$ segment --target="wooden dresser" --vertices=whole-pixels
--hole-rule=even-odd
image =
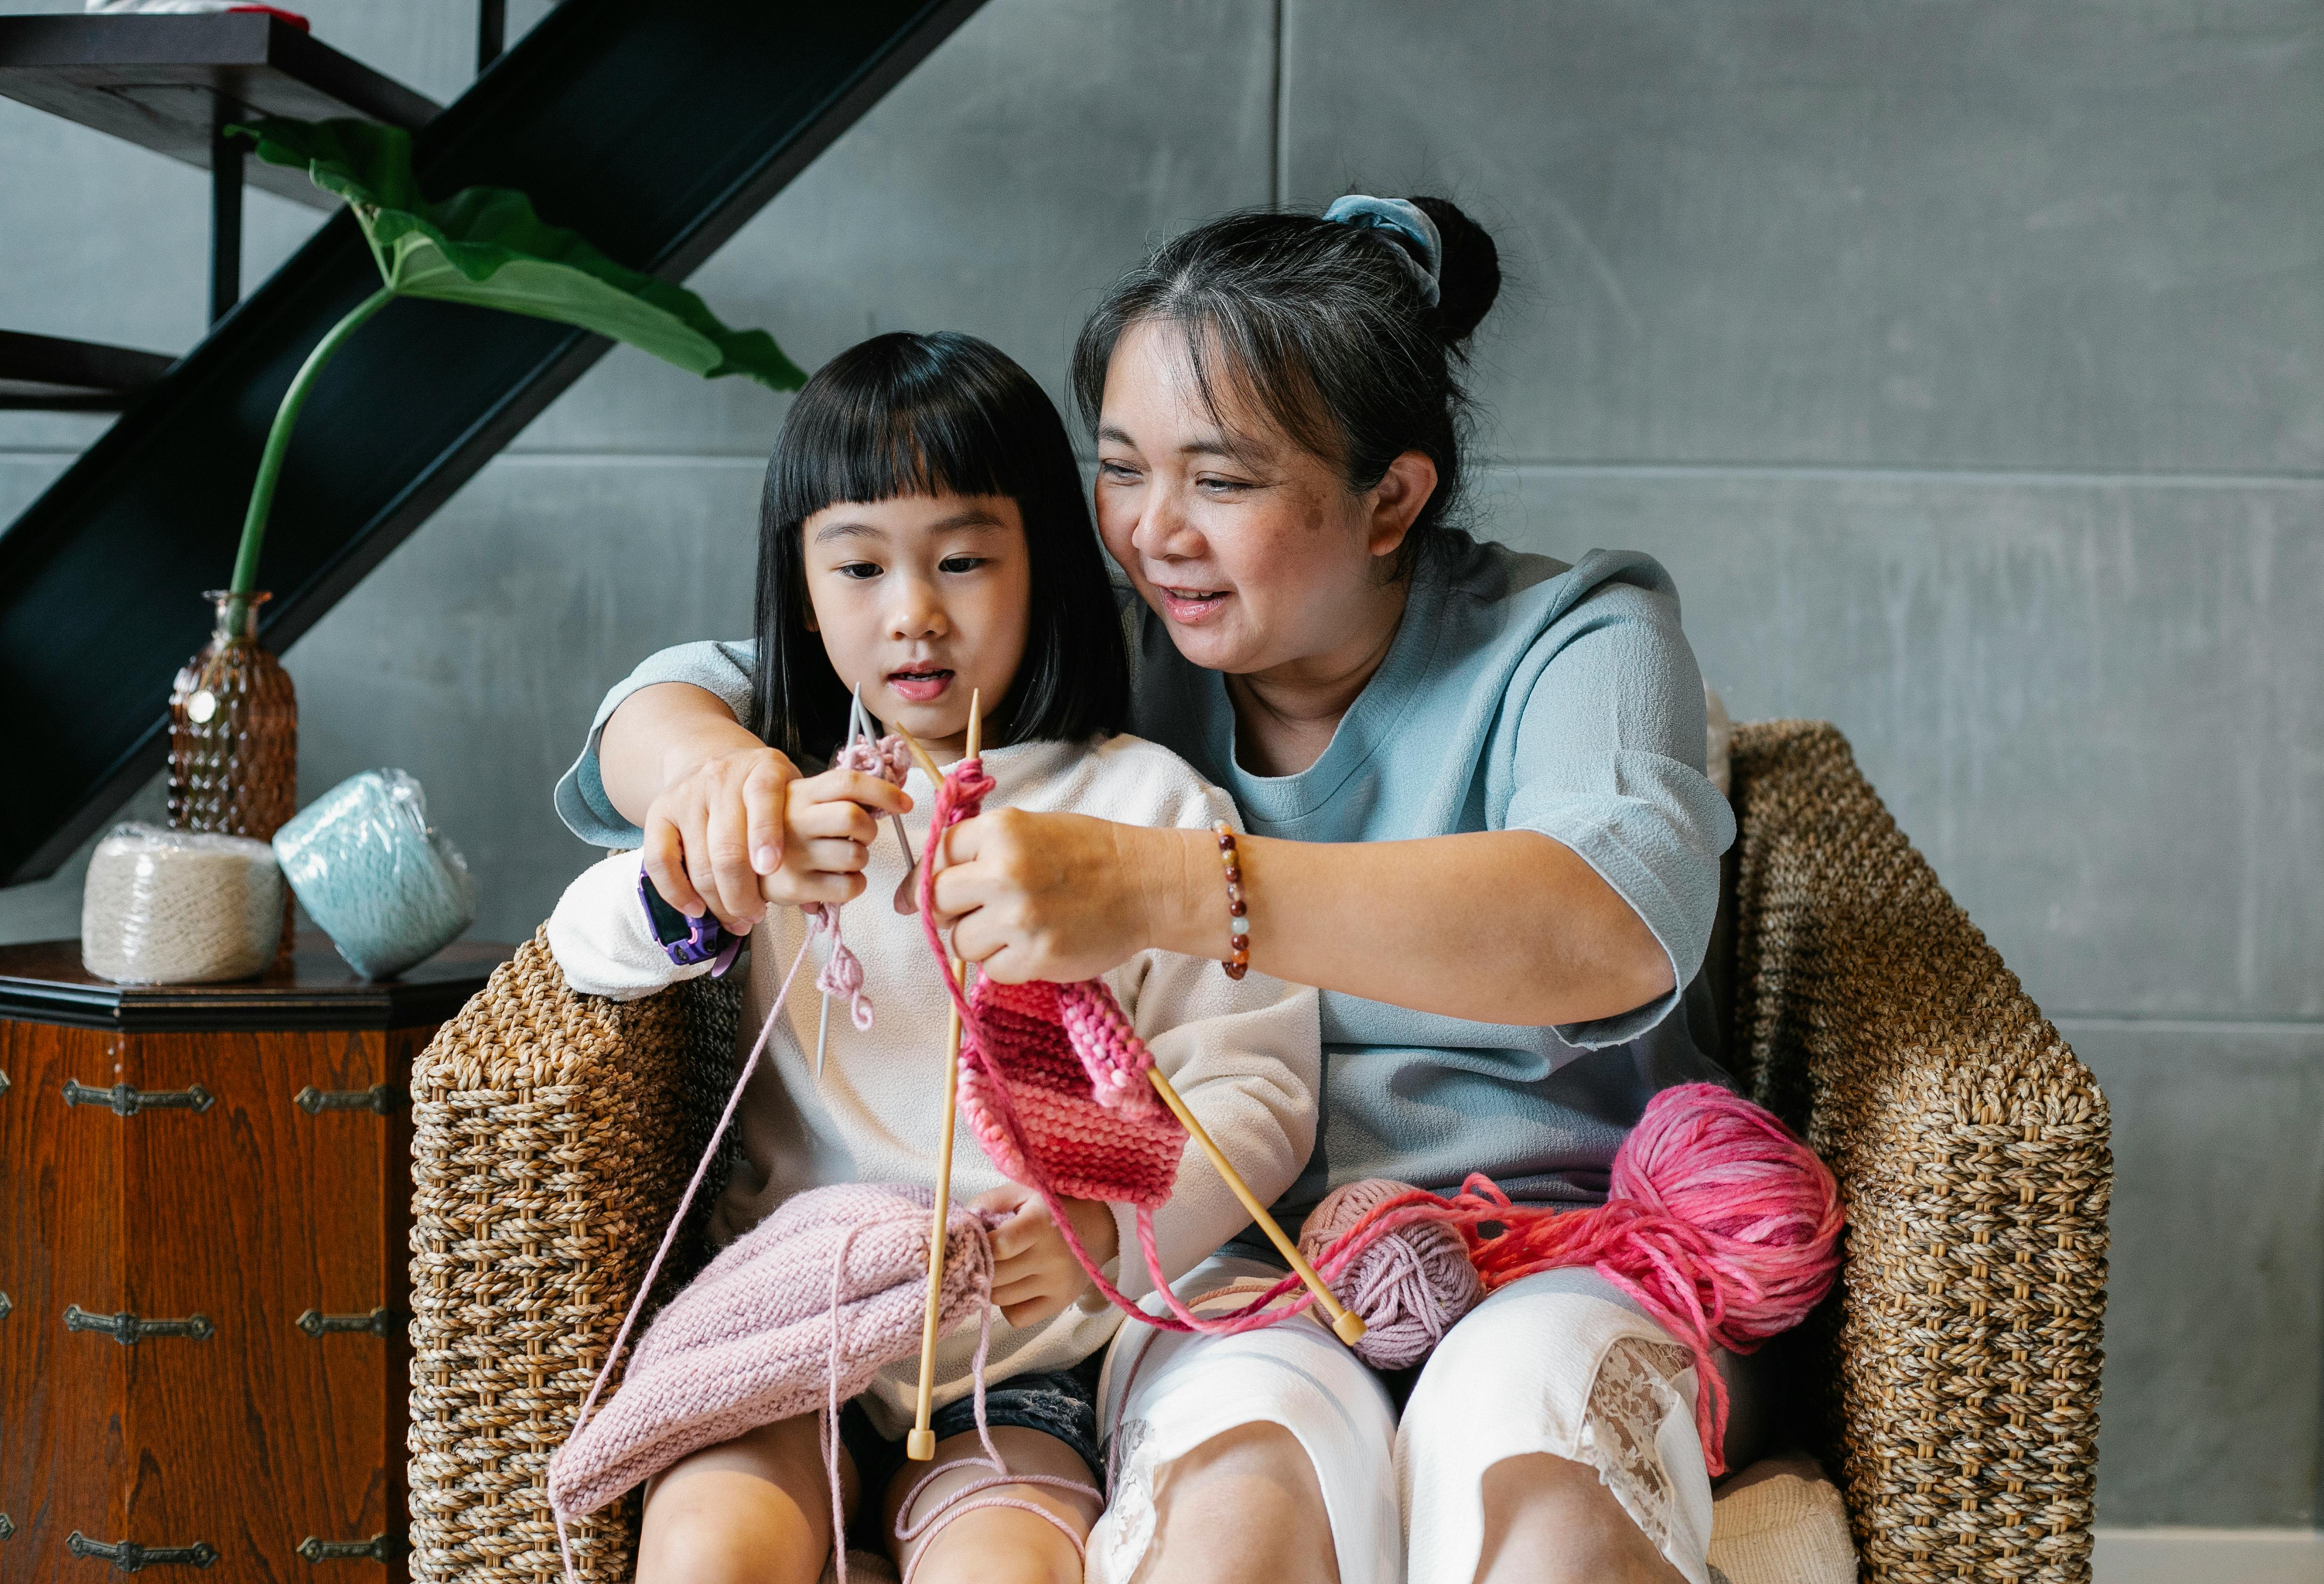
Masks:
[[[126,988],[86,974],[76,941],[0,947],[0,1581],[68,1580],[127,1571],[264,1581],[403,1580],[410,1126],[404,1088],[413,1056],[513,948],[463,943],[389,984],[365,984],[317,936],[263,980],[225,985]]]

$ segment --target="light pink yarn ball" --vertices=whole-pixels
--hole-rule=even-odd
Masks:
[[[1365,1321],[1367,1333],[1353,1348],[1360,1358],[1378,1368],[1400,1368],[1423,1361],[1452,1326],[1483,1299],[1482,1285],[1457,1231],[1439,1221],[1417,1221],[1382,1235],[1327,1280],[1337,1296]],[[1410,1190],[1405,1183],[1368,1178],[1332,1191],[1308,1217],[1299,1240],[1302,1254],[1318,1263],[1331,1244],[1373,1207]]]

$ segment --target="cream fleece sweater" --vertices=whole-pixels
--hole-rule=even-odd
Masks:
[[[814,1064],[820,998],[811,983],[826,947],[813,947],[737,1114],[742,1157],[712,1217],[711,1238],[723,1246],[798,1192],[839,1182],[928,1183],[936,1172],[947,1001],[917,917],[897,915],[890,902],[907,862],[886,829],[871,852],[865,893],[843,911],[844,939],[863,962],[875,1027],[859,1034],[841,1004],[832,1006],[825,1068],[818,1081]],[[1314,1145],[1321,1077],[1317,995],[1255,972],[1235,982],[1211,960],[1147,951],[1104,976],[1161,1068],[1262,1202],[1273,1200],[1296,1179]],[[1220,818],[1241,825],[1230,800],[1169,751],[1126,734],[1090,746],[1040,741],[990,750],[982,757],[997,785],[984,806],[1082,813],[1140,825],[1205,828]],[[567,890],[549,925],[550,944],[574,990],[632,999],[707,970],[675,967],[651,935],[637,895],[640,859],[618,852],[584,872]],[[1188,1145],[1173,1199],[1155,1215],[1157,1247],[1173,1280],[1248,1224],[1244,1211],[1198,1149]],[[1093,1292],[1043,1326],[1019,1330],[995,1319],[988,1379],[1073,1365],[1105,1344],[1120,1318]],[[752,935],[739,1067],[807,931],[797,909],[776,908]],[[863,1401],[881,1432],[895,1436],[909,1424],[918,1360],[883,1370]],[[964,1125],[956,1130],[953,1192],[963,1202],[1003,1182]],[[975,1333],[961,1331],[939,1346],[937,1402],[965,1395]],[[1150,1288],[1127,1207],[1115,1207],[1123,1251],[1108,1273],[1133,1298]],[[917,806],[904,822],[916,851],[925,844],[934,790],[917,769],[906,783]]]

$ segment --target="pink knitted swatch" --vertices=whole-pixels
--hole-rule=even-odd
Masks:
[[[931,1189],[894,1185],[843,1184],[809,1190],[789,1198],[724,1249],[659,1312],[636,1346],[622,1386],[551,1460],[550,1500],[566,1515],[585,1516],[687,1454],[763,1425],[841,1404],[865,1389],[881,1368],[918,1353],[929,1264]],[[944,1331],[979,1322],[986,1312],[991,1267],[988,1221],[976,1211],[955,1205],[948,1220],[940,1326]]]
[[[1108,1019],[1123,1020],[1119,1007],[1099,981],[1064,985],[1040,981],[1011,986],[980,977],[968,997],[974,1017],[964,1019],[959,1101],[985,1152],[1004,1175],[1030,1187],[1045,1183],[1057,1195],[1130,1205],[1148,1211],[1168,1202],[1187,1135],[1141,1076],[1152,1057],[1125,1025],[1111,1038]]]

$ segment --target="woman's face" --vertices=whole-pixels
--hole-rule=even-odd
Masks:
[[[1188,660],[1207,668],[1247,677],[1376,645],[1382,609],[1392,629],[1402,591],[1383,580],[1380,557],[1394,552],[1435,479],[1433,465],[1409,453],[1374,492],[1351,493],[1334,465],[1303,450],[1222,389],[1217,414],[1207,410],[1193,375],[1180,327],[1149,322],[1134,326],[1119,339],[1108,369],[1099,428],[1095,513],[1102,540]],[[1412,499],[1414,461],[1427,477]]]
[[[910,495],[876,502],[834,504],[809,516],[801,530],[811,621],[842,683],[861,690],[866,708],[886,723],[900,724],[932,749],[958,750],[964,739],[973,691],[981,690],[985,711],[997,708],[1013,681],[1027,643],[1030,590],[1029,561],[1019,507],[1010,498]]]

